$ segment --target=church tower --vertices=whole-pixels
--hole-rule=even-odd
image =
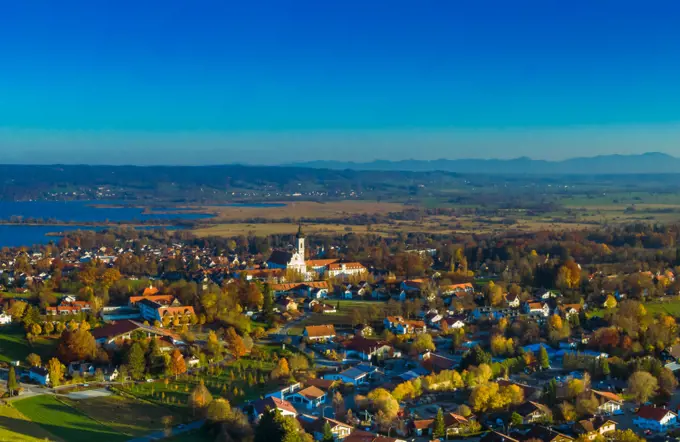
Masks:
[[[298,252],[302,258],[303,260],[305,256],[305,235],[302,230],[301,224],[299,224],[299,228],[296,237],[297,254]]]

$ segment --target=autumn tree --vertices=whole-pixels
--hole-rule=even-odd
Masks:
[[[143,379],[146,368],[145,352],[139,342],[134,342],[131,346],[127,352],[126,361],[127,366],[133,379],[139,380]]]
[[[546,349],[543,345],[540,346],[539,355],[539,363],[541,368],[545,370],[550,368],[550,359],[548,353]]]
[[[67,363],[75,361],[79,361],[83,360],[90,361],[95,358],[97,350],[96,342],[92,334],[87,330],[79,328],[75,330],[67,330],[63,332],[59,340],[57,351],[57,355],[62,362]]]
[[[278,360],[277,365],[272,371],[271,374],[272,378],[277,379],[281,379],[290,377],[290,370],[288,362],[286,358],[282,358]]]
[[[171,356],[170,367],[170,373],[175,376],[175,378],[181,374],[185,373],[187,370],[185,361],[183,356],[179,349],[174,349]]]
[[[59,386],[64,376],[64,367],[60,361],[56,358],[51,358],[48,363],[47,369],[49,374],[50,381],[52,386],[55,387]]]
[[[373,409],[375,412],[382,411],[388,418],[392,419],[396,417],[399,410],[399,404],[389,392],[383,388],[377,388],[368,394],[367,398]]]
[[[28,364],[32,367],[39,367],[41,364],[41,357],[35,353],[31,353],[27,356],[26,360]]]
[[[227,421],[230,417],[232,413],[232,409],[230,403],[226,399],[222,398],[218,398],[213,400],[208,403],[207,408],[206,416],[207,420],[213,423],[218,422],[222,422]]]
[[[7,385],[7,389],[9,393],[10,396],[13,396],[14,394],[18,389],[19,384],[18,383],[16,377],[15,367],[12,365],[9,369]]]
[[[633,397],[637,403],[646,403],[651,397],[655,395],[658,389],[658,383],[656,378],[648,372],[642,371],[637,371],[631,375],[628,381],[628,391]]]
[[[439,407],[433,424],[433,436],[440,439],[446,437],[446,429],[443,412],[441,407]]]
[[[225,343],[228,350],[236,359],[240,359],[242,357],[246,355],[247,351],[242,338],[238,335],[236,331],[233,327],[229,327],[225,332]]]

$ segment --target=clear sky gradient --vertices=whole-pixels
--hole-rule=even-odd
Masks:
[[[523,156],[552,159],[595,154],[659,151],[680,155],[680,1],[488,0],[344,0],[154,1],[62,0],[0,1],[0,162],[41,163],[74,163],[201,164],[237,162],[271,164],[319,159],[500,158]]]

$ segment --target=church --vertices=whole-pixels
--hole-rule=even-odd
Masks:
[[[267,262],[268,269],[290,269],[305,274],[307,273],[307,266],[305,260],[305,237],[300,224],[296,238],[296,247],[294,251],[277,250],[273,251]]]

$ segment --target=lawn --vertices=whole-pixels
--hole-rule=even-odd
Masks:
[[[322,314],[318,313],[312,313],[297,326],[292,327],[288,330],[290,335],[300,335],[305,326],[312,325],[332,324],[339,329],[345,329],[352,328],[352,311],[356,309],[360,311],[363,318],[370,316],[370,311],[373,310],[374,323],[380,321],[384,318],[384,314],[386,303],[381,301],[338,300],[327,300],[326,303],[336,306],[337,313]]]
[[[676,317],[680,317],[680,299],[672,299],[674,300],[659,301],[647,302],[643,304],[647,311],[654,316],[662,314],[667,314]],[[606,311],[606,309],[598,308],[596,309],[589,310],[588,315],[591,317],[603,317]]]
[[[33,343],[29,343],[25,336],[25,332],[21,326],[17,325],[7,325],[5,326],[0,326],[0,361],[10,363],[17,360],[24,363],[26,357],[31,353],[36,353],[46,360],[53,355],[57,340],[49,338],[36,338]]]
[[[166,416],[172,416],[175,424],[181,423],[181,417],[174,414],[166,408],[125,397],[115,395],[105,397],[77,400],[61,399],[66,403],[86,415],[118,432],[132,437],[144,435],[164,427],[161,419]]]
[[[91,418],[57,399],[51,395],[41,395],[13,402],[16,409],[29,419],[54,435],[68,442],[87,442],[99,440],[108,442],[127,441],[129,437],[119,433],[115,430]]]
[[[58,438],[30,420],[10,404],[6,406],[0,406],[0,442],[7,442],[13,441],[22,442],[33,442],[49,440],[50,441],[61,442],[63,439]]]

